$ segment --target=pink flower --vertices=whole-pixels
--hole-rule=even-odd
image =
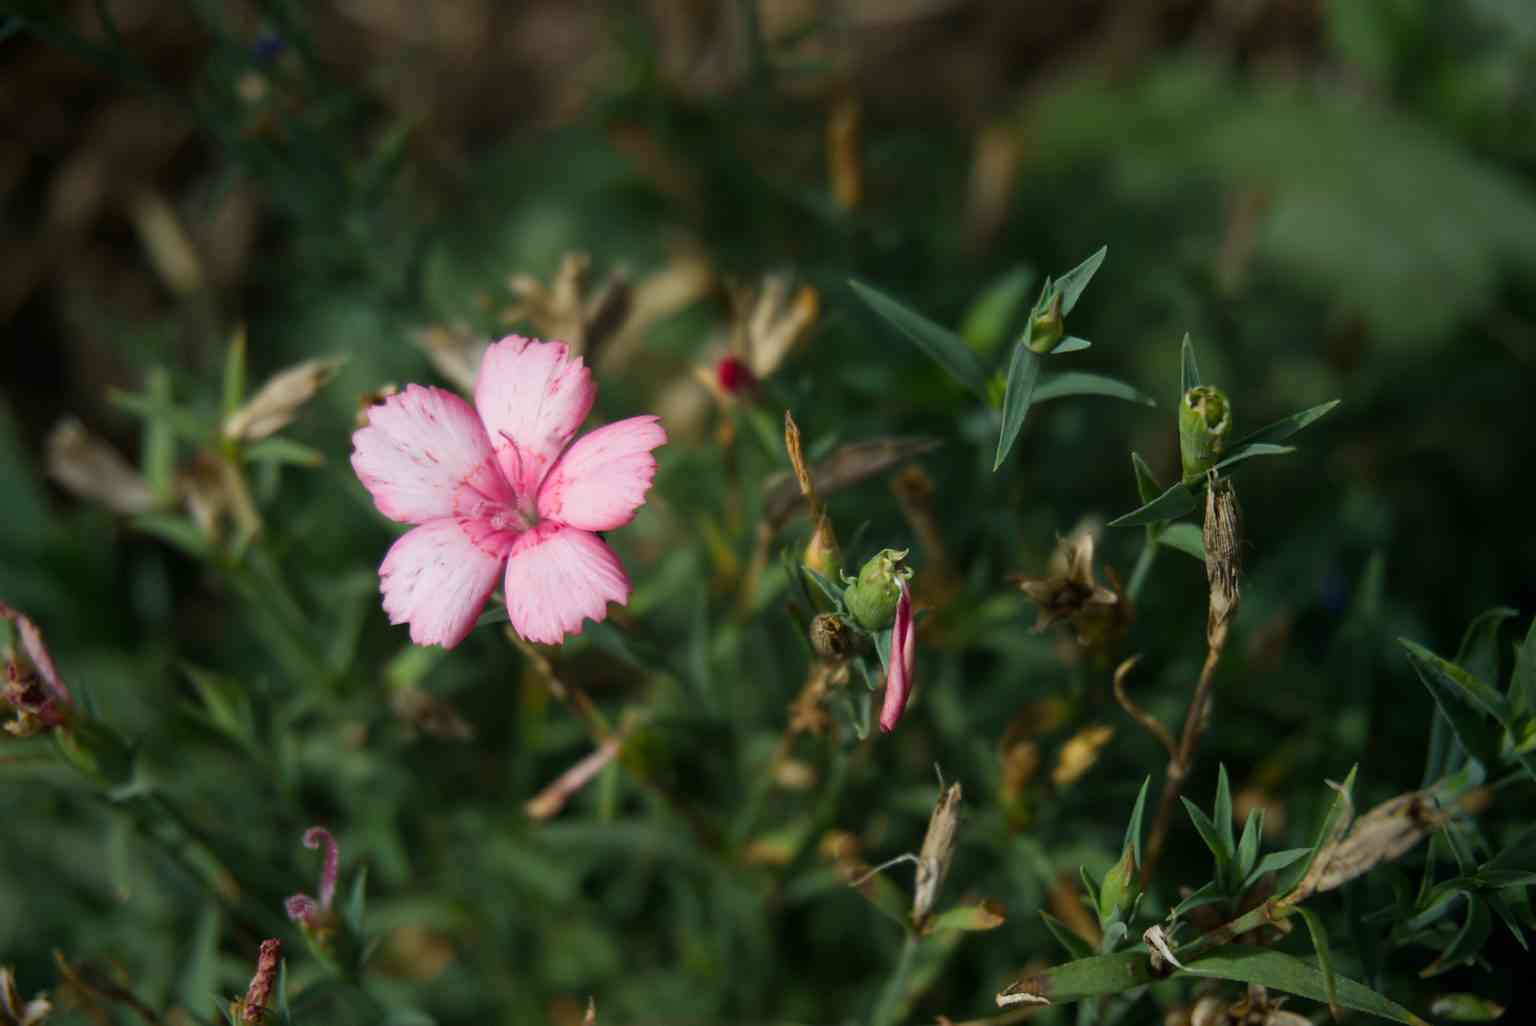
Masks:
[[[324,827],[316,826],[306,831],[302,839],[304,846],[310,849],[323,849],[323,859],[317,899],[303,893],[296,894],[285,899],[285,910],[291,920],[313,928],[321,926],[330,913],[333,904],[338,876],[339,848],[332,835]]]
[[[891,636],[890,649],[888,657],[884,699],[880,717],[880,725],[883,732],[892,732],[902,715],[912,690],[915,652],[913,619],[910,588],[906,580],[898,578],[900,592]]]
[[[65,723],[73,707],[72,697],[59,675],[39,628],[29,617],[0,600],[0,618],[13,622],[20,641],[20,651],[4,652],[5,669],[0,681],[0,701],[14,709],[18,718],[4,727],[8,732],[24,736]]]
[[[409,623],[413,642],[454,647],[470,632],[484,602],[502,576],[510,623],[522,639],[552,644],[580,631],[584,618],[602,622],[609,602],[627,602],[631,586],[618,557],[596,534],[628,524],[643,501],[657,467],[651,450],[667,441],[657,416],[639,416],[609,424],[570,441],[592,407],[596,391],[585,365],[562,344],[510,336],[487,348],[474,387],[474,407],[447,390],[412,385],[369,410],[369,424],[354,434],[353,468],[385,517],[417,526],[393,544],[380,567],[383,606],[392,623]]]

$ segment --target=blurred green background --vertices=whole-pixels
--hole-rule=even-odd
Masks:
[[[902,941],[818,854],[829,831],[848,831],[870,863],[917,847],[935,794],[934,764],[965,785],[969,811],[948,891],[1003,901],[1009,922],[938,952],[910,1021],[983,1017],[1017,969],[1062,960],[1037,917],[1062,873],[1110,865],[1140,780],[1163,771],[1160,749],[1107,699],[1110,667],[1055,633],[1031,634],[1034,611],[1008,578],[1041,574],[1058,535],[1137,506],[1130,451],[1173,480],[1179,338],[1192,334],[1204,375],[1232,397],[1239,433],[1336,396],[1344,405],[1238,484],[1247,527],[1245,601],[1189,796],[1207,808],[1218,761],[1252,801],[1271,805],[1272,848],[1299,845],[1327,791],[1358,760],[1360,807],[1419,785],[1433,706],[1391,641],[1404,634],[1449,657],[1467,622],[1489,605],[1536,610],[1536,544],[1517,484],[1531,464],[1536,344],[1536,7],[1523,0],[1159,0],[1062,4],[854,0],[243,3],[9,3],[0,23],[5,360],[0,393],[0,597],[37,620],[75,693],[138,746],[134,783],[107,793],[70,773],[36,740],[0,746],[0,955],[28,989],[61,990],[52,952],[90,963],[153,1007],[209,1022],[215,996],[242,992],[262,936],[284,937],[294,990],[327,978],[282,915],[281,897],[313,887],[317,861],[297,840],[316,821],[341,838],[344,882],[367,864],[369,932],[381,941],[365,984],[328,993],[309,1021],[576,1022],[593,994],[601,1022],[863,1022]],[[658,411],[672,435],[648,506],[612,538],[637,586],[629,608],[550,658],[616,722],[643,722],[645,771],[609,770],[548,823],[524,816],[523,803],[590,748],[577,719],[549,697],[544,674],[491,626],[443,657],[415,655],[378,609],[376,566],[391,537],[346,463],[360,398],[387,384],[446,383],[418,340],[424,329],[482,339],[540,327],[509,278],[551,279],[569,251],[590,254],[592,279],[627,274],[633,319],[593,359],[603,420]],[[881,474],[829,501],[852,570],[876,548],[914,544],[919,596],[944,565],[956,584],[918,656],[923,692],[896,734],[859,743],[846,730],[784,742],[806,776],[786,782],[775,754],[809,661],[777,556],[807,535],[795,521],[746,596],[765,476],[788,466],[776,438],[783,409],[792,409],[813,453],[874,435],[934,435],[943,447],[921,458],[944,551],[924,547]],[[229,340],[244,326],[252,383],[310,356],[350,358],[286,435],[324,455],[323,467],[252,466],[263,531],[247,552],[191,546],[72,495],[47,475],[46,440],[61,417],[77,417],[137,466],[148,442],[123,393],[168,395],[188,422],[171,462],[194,466],[196,425],[215,425]],[[1038,406],[1004,469],[990,473],[996,419],[853,297],[849,276],[874,283],[996,356],[1019,323],[976,306],[1007,275],[1061,273],[1103,244],[1109,256],[1070,322],[1095,348],[1063,360],[1131,382],[1159,408],[1082,398]],[[1180,720],[1204,650],[1205,581],[1197,563],[1171,550],[1160,558],[1119,654],[1145,653],[1135,693],[1165,723]],[[818,293],[818,323],[754,393],[722,401],[703,382],[743,327],[733,295],[782,271]],[[1048,766],[1075,731],[1102,722],[1117,733],[1077,782],[1008,793],[1008,752],[1029,736]],[[1423,950],[1392,952],[1380,989],[1415,1008],[1438,989],[1507,990],[1509,980],[1460,969],[1451,984],[1415,981]],[[1176,819],[1157,908],[1207,870],[1196,834]],[[396,699],[404,691],[450,706],[474,736],[444,736]],[[1142,532],[1107,532],[1102,561],[1128,575]],[[211,679],[235,696],[244,742],[211,720]],[[1532,813],[1527,785],[1500,793],[1493,833]],[[60,1022],[96,1021],[88,999],[64,986]],[[1501,932],[1484,956],[1503,969],[1525,955]],[[1359,975],[1358,938],[1340,925],[1341,969]],[[1381,882],[1347,895],[1361,909],[1387,901]],[[1162,1021],[1149,999],[1123,1021]],[[1359,920],[1335,894],[1326,916]]]

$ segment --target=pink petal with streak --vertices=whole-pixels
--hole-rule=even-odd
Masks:
[[[352,466],[382,514],[399,522],[420,524],[439,517],[477,516],[489,506],[512,505],[515,496],[494,460],[491,442],[474,409],[465,400],[443,389],[409,385],[406,390],[369,409],[369,425],[353,434]]]
[[[883,732],[892,732],[903,713],[912,690],[915,655],[915,632],[912,617],[910,590],[906,583],[902,582],[888,658],[885,694],[880,717],[880,725]]]
[[[475,404],[506,476],[521,499],[533,499],[540,483],[589,412],[597,391],[581,358],[571,355],[564,343],[544,342],[511,335],[488,347],[475,382]]]
[[[611,530],[629,522],[643,501],[657,468],[651,450],[668,440],[656,416],[638,416],[606,425],[581,437],[565,451],[543,482],[538,493],[538,514],[587,531]]]
[[[420,645],[436,644],[452,649],[470,632],[484,603],[493,590],[507,554],[517,536],[510,532],[497,532],[484,523],[472,520],[444,518],[427,522],[406,533],[393,544],[379,569],[383,606],[392,624],[409,623],[411,640]]]
[[[630,594],[630,583],[615,553],[602,541],[589,532],[552,521],[544,521],[518,538],[509,557],[505,579],[505,593],[510,623],[524,640],[553,644],[561,642],[566,634],[580,634],[584,618],[599,622],[606,618],[608,601],[624,603]]]

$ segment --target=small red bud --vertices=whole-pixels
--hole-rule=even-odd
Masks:
[[[727,394],[735,396],[751,390],[757,384],[756,377],[746,363],[734,356],[724,356],[717,362],[715,370],[718,384]]]

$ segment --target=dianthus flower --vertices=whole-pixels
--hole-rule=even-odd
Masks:
[[[657,416],[639,416],[608,424],[571,441],[593,405],[596,389],[582,360],[561,344],[510,336],[487,348],[474,386],[474,407],[447,390],[413,385],[369,410],[369,424],[354,434],[352,465],[380,511],[394,521],[417,525],[392,545],[380,568],[382,603],[393,624],[409,623],[413,642],[454,647],[470,632],[485,601],[501,576],[510,624],[524,640],[554,644],[581,630],[583,619],[604,620],[608,602],[627,602],[631,585],[617,556],[596,533],[626,525],[643,502],[657,467],[651,450],[667,441]]]

